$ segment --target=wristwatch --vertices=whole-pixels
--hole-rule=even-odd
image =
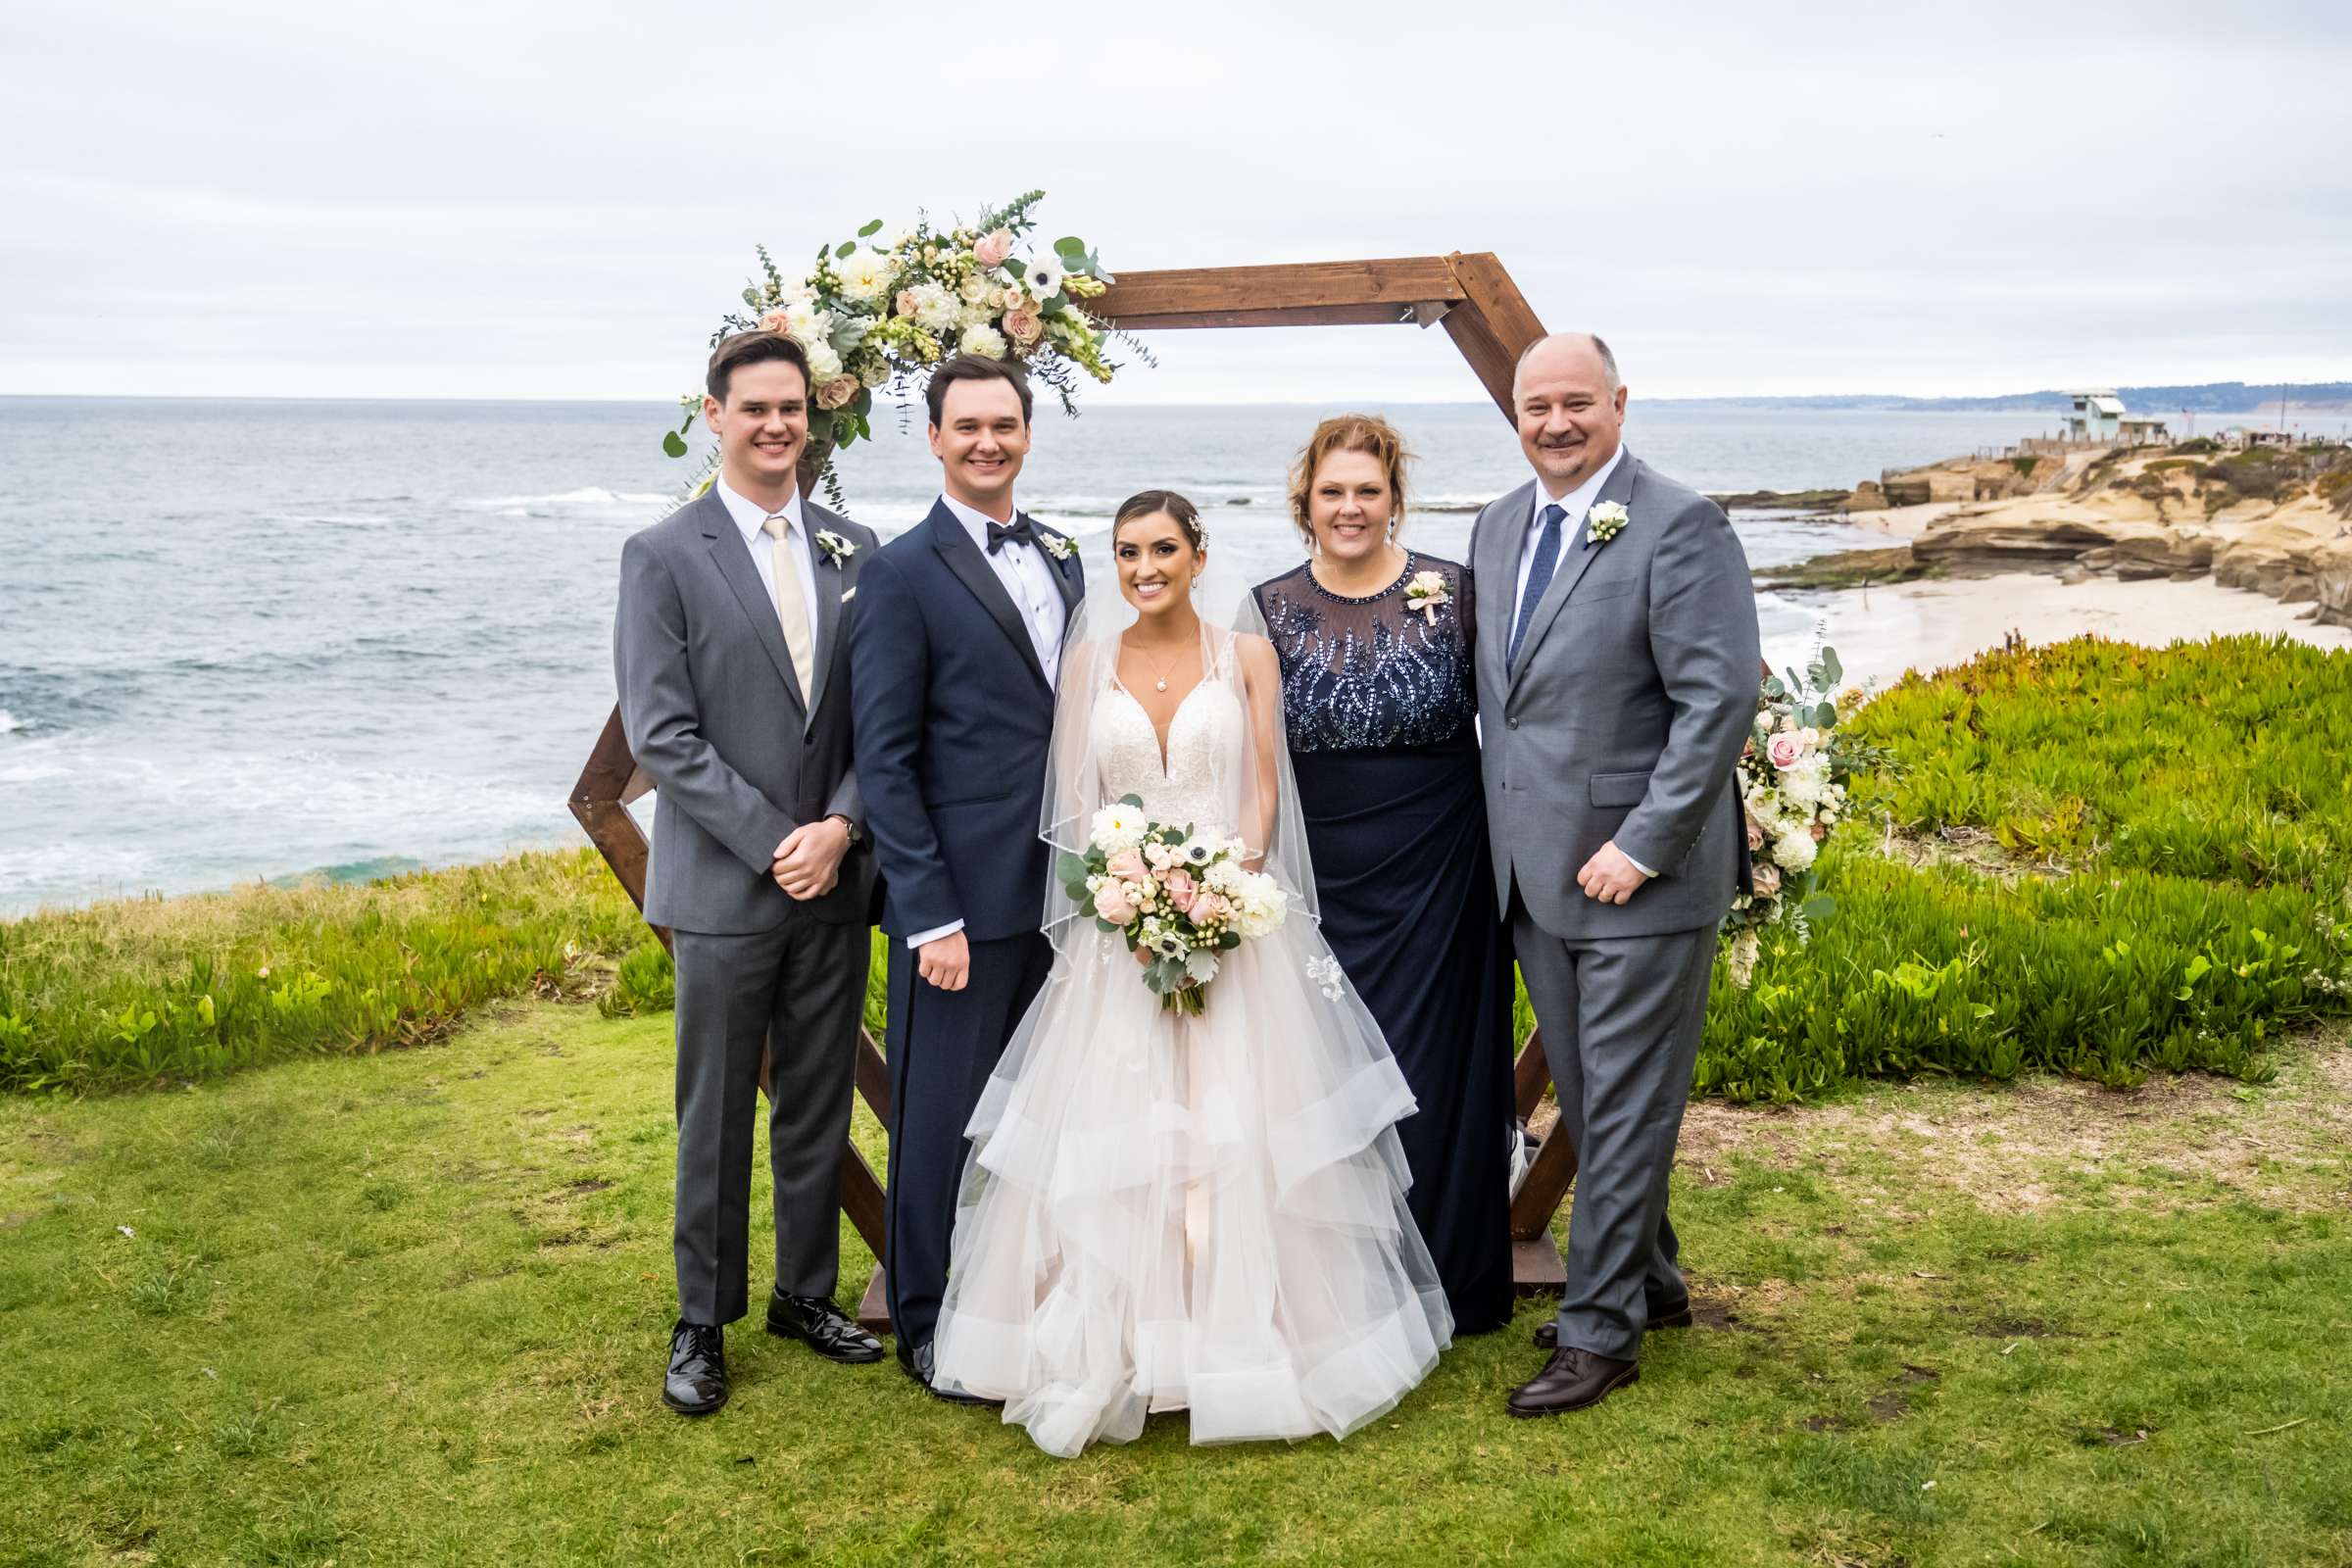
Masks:
[[[848,831],[848,845],[855,847],[860,843],[863,837],[861,830],[856,822],[844,812],[828,813],[829,819],[840,820]]]

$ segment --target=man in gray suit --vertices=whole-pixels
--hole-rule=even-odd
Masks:
[[[1720,922],[1748,867],[1734,768],[1756,712],[1761,656],[1752,582],[1741,547],[1718,506],[1649,468],[1621,446],[1626,395],[1612,354],[1597,337],[1572,333],[1540,340],[1522,357],[1514,382],[1514,416],[1535,478],[1481,512],[1471,553],[1482,604],[1477,662],[1485,779],[1494,872],[1558,1095],[1560,1129],[1579,1153],[1562,1305],[1537,1341],[1554,1351],[1541,1374],[1509,1396],[1510,1414],[1535,1417],[1586,1407],[1635,1380],[1643,1330],[1690,1322],[1689,1298],[1666,1207],[1667,1183],[1698,1046]]]
[[[768,1094],[776,1262],[766,1327],[839,1362],[878,1362],[882,1347],[836,1306],[840,1168],[851,1113],[856,1045],[869,957],[868,908],[875,871],[852,761],[850,668],[843,629],[860,560],[876,546],[870,531],[808,501],[798,491],[811,402],[807,357],[791,338],[762,330],[725,339],[710,359],[703,416],[720,443],[721,466],[712,490],[624,544],[614,651],[622,722],[634,758],[658,787],[646,918],[671,929],[676,968],[676,1110],[679,1134],[673,1245],[680,1305],[662,1396],[681,1414],[714,1412],[728,1397],[722,1328],[747,1312],[748,1220],[758,1093]]]

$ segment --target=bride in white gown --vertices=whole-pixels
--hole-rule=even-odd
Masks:
[[[994,1400],[1048,1452],[1073,1456],[1094,1441],[1133,1441],[1151,1412],[1188,1410],[1194,1444],[1347,1435],[1394,1407],[1434,1366],[1453,1328],[1435,1269],[1403,1200],[1408,1173],[1392,1125],[1416,1105],[1377,1028],[1322,941],[1285,747],[1276,658],[1263,638],[1201,623],[1189,599],[1206,545],[1189,502],[1152,491],[1122,506],[1112,535],[1121,592],[1139,613],[1128,633],[1076,643],[1064,657],[1043,832],[1058,851],[1084,852],[1096,809],[1133,793],[1152,819],[1225,828],[1244,838],[1290,898],[1283,926],[1225,955],[1198,1018],[1163,1008],[1119,936],[1103,932],[1056,885],[1045,914],[1056,951],[1052,977],[1019,1025],[974,1114],[935,1350],[938,1382]]]

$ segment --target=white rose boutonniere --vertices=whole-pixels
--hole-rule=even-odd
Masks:
[[[814,536],[814,544],[823,552],[830,564],[838,567],[858,552],[858,546],[854,542],[830,530],[818,530]]]
[[[1596,504],[1590,511],[1587,521],[1588,536],[1595,546],[1604,544],[1615,537],[1626,525],[1629,519],[1627,509],[1620,503],[1611,501]]]
[[[1066,561],[1075,553],[1075,544],[1066,536],[1041,529],[1037,531],[1039,545],[1048,555],[1057,562]]]
[[[1427,624],[1434,627],[1439,609],[1451,601],[1446,577],[1436,570],[1424,570],[1414,574],[1406,583],[1405,596],[1408,613],[1415,611],[1423,612]]]

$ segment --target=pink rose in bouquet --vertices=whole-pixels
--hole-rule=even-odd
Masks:
[[[1230,912],[1230,905],[1223,897],[1212,892],[1202,891],[1196,896],[1188,912],[1196,924],[1208,925],[1223,920]]]
[[[1139,881],[1147,876],[1147,868],[1140,853],[1134,850],[1125,850],[1109,858],[1106,866],[1107,873],[1124,881]]]
[[[994,268],[1002,265],[1010,255],[1014,242],[1014,236],[1008,228],[999,227],[983,237],[974,245],[974,258],[982,268]]]
[[[1169,872],[1162,880],[1162,887],[1177,911],[1191,914],[1195,908],[1198,887],[1192,876],[1186,871],[1180,869]]]
[[[1754,897],[1761,900],[1779,897],[1782,885],[1782,873],[1777,866],[1769,862],[1757,862],[1752,866],[1751,875]]]
[[[1804,756],[1804,743],[1798,735],[1788,731],[1772,735],[1767,747],[1767,758],[1775,768],[1784,770],[1795,765]]]
[[[1129,901],[1124,883],[1114,882],[1105,884],[1095,896],[1095,906],[1099,916],[1116,926],[1123,926],[1132,922],[1137,913],[1136,906]]]
[[[1746,830],[1747,848],[1752,853],[1759,851],[1763,848],[1765,836],[1763,827],[1751,816],[1746,819]]]

